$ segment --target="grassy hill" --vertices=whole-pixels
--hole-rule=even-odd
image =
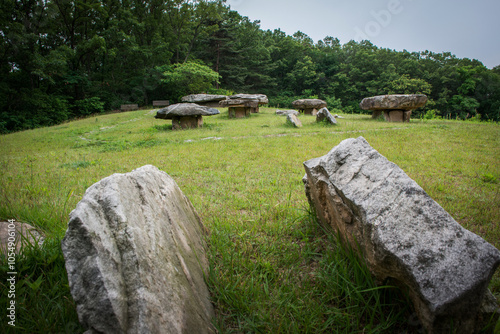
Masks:
[[[349,251],[342,250],[335,239],[325,235],[309,212],[302,182],[304,161],[324,155],[343,139],[362,136],[380,153],[399,166],[463,226],[500,248],[500,124],[441,120],[414,120],[410,123],[390,123],[372,119],[367,115],[344,115],[336,127],[316,122],[313,116],[299,116],[304,126],[298,129],[285,125],[285,117],[275,115],[275,109],[261,107],[261,112],[246,119],[229,119],[225,109],[217,116],[205,117],[203,129],[172,131],[170,121],[154,119],[154,111],[146,110],[97,116],[55,126],[0,136],[0,218],[28,222],[42,229],[48,236],[48,243],[41,249],[34,249],[23,259],[19,258],[18,323],[29,332],[74,332],[80,330],[67,284],[59,243],[66,229],[69,213],[76,205],[90,185],[114,173],[124,173],[147,164],[155,165],[173,177],[197,210],[211,233],[209,238],[211,271],[207,277],[217,312],[216,326],[222,332],[350,332],[418,331],[418,323],[404,295],[391,288],[377,288],[363,267]],[[500,298],[500,275],[498,271],[489,287]],[[6,284],[4,266],[0,272],[0,285]],[[2,294],[0,304],[2,310],[7,300]]]

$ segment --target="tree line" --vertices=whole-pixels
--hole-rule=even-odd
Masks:
[[[258,21],[252,21],[230,8],[224,1],[183,0],[0,0],[0,129],[2,133],[55,124],[71,119],[118,108],[123,102],[150,106],[152,101],[169,99],[176,103],[184,94],[201,92],[227,94],[236,93],[260,93],[268,95],[272,106],[288,108],[294,99],[314,97],[326,100],[330,108],[338,108],[345,112],[360,113],[359,103],[362,98],[375,95],[399,93],[423,93],[430,97],[426,109],[415,113],[416,118],[424,113],[447,118],[500,120],[500,66],[488,70],[479,60],[461,59],[450,53],[396,51],[377,47],[368,41],[342,43],[336,38],[328,36],[316,43],[307,35],[299,31],[290,36],[280,30],[262,30]]]

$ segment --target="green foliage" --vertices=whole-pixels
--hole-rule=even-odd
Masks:
[[[436,119],[441,119],[441,116],[437,116],[439,115],[439,111],[438,111],[434,109],[428,109],[423,117],[423,119],[429,120]]]
[[[182,131],[171,131],[171,121],[156,119],[146,110],[100,115],[54,126],[0,136],[0,218],[27,222],[41,229],[57,241],[23,264],[23,302],[27,306],[22,315],[28,333],[83,332],[76,327],[76,313],[63,272],[63,260],[58,258],[54,267],[44,265],[59,250],[59,241],[67,227],[68,215],[91,185],[114,173],[124,173],[146,164],[152,164],[171,175],[196,209],[210,233],[207,237],[210,268],[207,277],[216,311],[216,325],[220,332],[310,333],[325,332],[407,333],[418,332],[410,305],[403,295],[388,287],[377,288],[366,274],[363,262],[344,249],[317,224],[310,212],[303,211],[308,205],[302,182],[304,161],[324,155],[342,140],[361,135],[378,151],[400,167],[464,227],[479,235],[496,247],[500,248],[500,229],[494,224],[500,220],[498,201],[500,167],[498,163],[499,125],[494,123],[462,122],[444,119],[430,122],[413,121],[407,124],[373,121],[369,115],[343,114],[336,127],[318,125],[314,116],[300,116],[303,128],[286,128],[284,116],[276,116],[274,108],[260,108],[260,112],[244,119],[229,119],[225,110],[221,114],[204,118],[204,128]],[[496,272],[489,287],[495,297],[500,298],[500,272]],[[5,282],[5,274],[0,270],[0,283]]]
[[[441,116],[454,119],[464,119],[481,115],[480,119],[487,121],[500,121],[500,71],[486,69],[478,60],[460,59],[448,52],[442,53],[397,51],[380,48],[366,41],[341,44],[338,39],[328,36],[316,43],[300,30],[291,36],[278,29],[263,31],[258,23],[232,10],[224,1],[204,1],[170,0],[156,3],[124,2],[119,6],[99,0],[83,2],[50,0],[18,3],[14,1],[0,1],[0,30],[5,38],[0,39],[0,133],[60,123],[70,117],[78,117],[101,112],[101,107],[90,99],[99,98],[105,110],[118,109],[123,102],[150,106],[152,101],[166,99],[177,102],[181,96],[190,93],[209,92],[213,89],[242,93],[261,93],[278,99],[272,105],[288,106],[291,96],[328,98],[335,96],[332,107],[342,107],[347,113],[367,113],[359,109],[359,102],[366,96],[396,93],[422,93],[428,95],[427,108],[441,110]],[[426,109],[414,111],[413,117],[421,118]],[[76,105],[72,112],[68,112],[68,105]],[[41,107],[35,117],[31,110]],[[46,111],[53,107],[54,113]]]
[[[5,333],[16,333],[20,332],[33,333],[50,333],[59,332],[70,333],[83,332],[83,329],[79,323],[74,302],[71,296],[65,266],[65,262],[60,244],[61,239],[46,239],[42,246],[28,244],[24,246],[23,256],[16,256],[15,261],[16,277],[16,289],[15,293],[16,309],[16,326],[12,327],[8,325],[6,320],[0,322],[0,332]],[[10,301],[7,294],[2,292],[7,291],[7,278],[10,277],[5,254],[0,254],[0,285],[2,293],[0,295],[0,307],[5,310]]]
[[[73,104],[75,105],[74,112],[76,115],[87,116],[92,114],[96,114],[104,112],[104,102],[101,102],[100,98],[98,97],[92,97],[90,98],[89,98],[77,101]]]
[[[168,90],[175,101],[180,101],[181,97],[186,95],[204,92],[208,91],[214,84],[219,83],[220,75],[209,68],[209,67],[198,62],[190,62],[175,64],[166,68],[166,69],[163,73],[163,79],[161,80],[166,86],[167,92]]]

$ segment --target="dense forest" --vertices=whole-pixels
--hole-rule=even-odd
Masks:
[[[426,108],[412,115],[500,121],[500,66],[488,70],[479,60],[460,59],[450,53],[396,51],[377,47],[368,41],[341,43],[336,38],[328,36],[316,43],[300,30],[291,36],[279,30],[262,30],[258,21],[252,21],[233,10],[223,1],[181,0],[0,0],[0,133],[60,123],[70,119],[119,108],[122,103],[136,103],[144,107],[159,99],[177,102],[185,94],[204,92],[228,94],[235,93],[266,93],[272,106],[287,108],[297,98],[317,97],[326,100],[330,108],[356,113],[360,113],[359,103],[362,98],[375,95],[397,93],[425,93],[430,98]]]

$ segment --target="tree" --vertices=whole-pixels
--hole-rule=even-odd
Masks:
[[[189,61],[188,62],[175,64],[174,65],[161,68],[158,69],[163,71],[163,78],[161,81],[166,87],[167,92],[170,94],[172,100],[176,101],[180,101],[182,96],[197,93],[207,92],[214,84],[219,82],[220,78],[219,74],[212,70],[207,66],[197,62]]]

